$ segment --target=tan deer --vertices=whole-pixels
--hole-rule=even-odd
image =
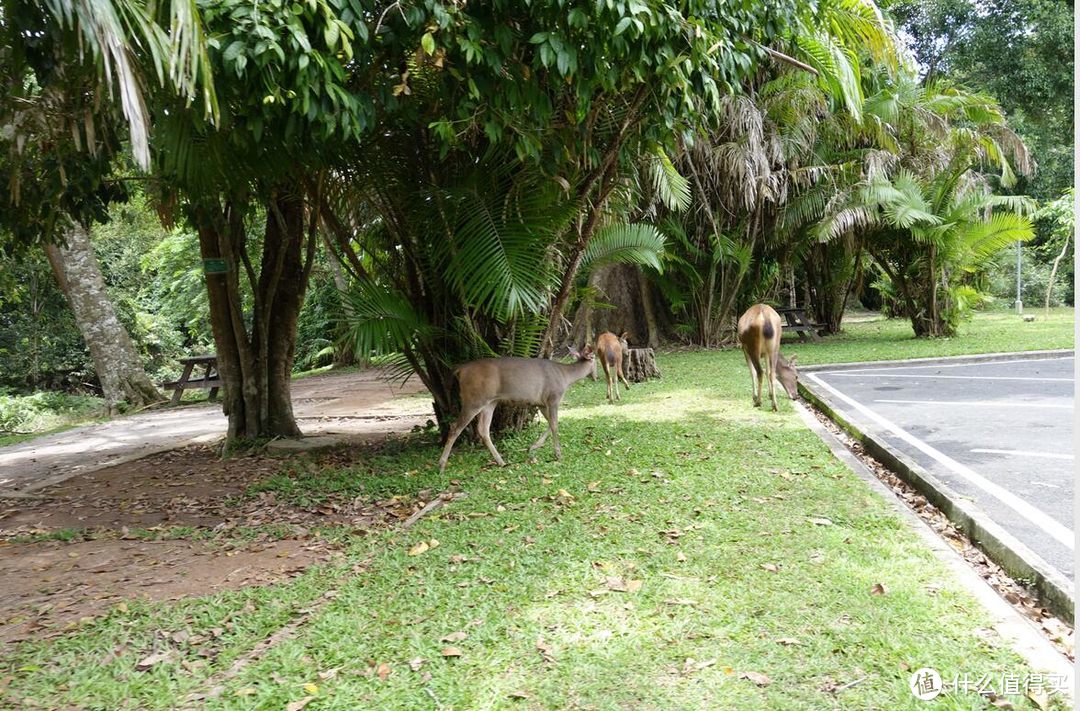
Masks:
[[[782,329],[780,315],[771,307],[764,304],[758,304],[749,308],[738,320],[738,335],[752,378],[752,390],[754,406],[762,406],[762,377],[767,376],[772,409],[777,412],[778,406],[773,381],[779,380],[784,389],[792,400],[797,399],[798,392],[797,388],[798,376],[795,366],[796,356],[792,356],[790,360],[785,360],[780,353],[780,346]],[[764,366],[760,362],[764,356]]]
[[[612,332],[604,332],[597,337],[595,351],[598,355],[607,380],[607,399],[611,402],[621,399],[618,386],[618,380],[622,381],[626,389],[630,388],[622,369],[623,354],[628,350],[627,338],[630,333],[626,332],[617,337]]]
[[[494,410],[498,402],[518,402],[538,405],[548,423],[548,427],[537,441],[529,447],[529,451],[535,450],[544,444],[549,434],[552,436],[556,459],[561,459],[561,447],[558,434],[558,409],[565,392],[571,384],[587,376],[594,368],[594,352],[587,344],[581,353],[570,347],[569,353],[576,358],[574,363],[566,364],[540,358],[503,357],[474,360],[457,367],[454,372],[458,380],[462,407],[459,415],[451,428],[439,461],[440,472],[444,470],[455,441],[473,419],[477,418],[477,433],[499,466],[506,466],[504,461],[492,442],[489,431]]]

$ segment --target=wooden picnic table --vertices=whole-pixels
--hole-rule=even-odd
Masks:
[[[216,353],[179,359],[184,368],[181,377],[175,381],[169,381],[162,384],[162,388],[174,390],[170,404],[174,405],[180,402],[184,389],[210,389],[209,400],[215,400],[222,383],[217,372]],[[192,371],[198,366],[205,366],[202,378],[191,379]]]
[[[819,329],[824,328],[824,324],[819,324],[813,323],[806,313],[806,310],[801,308],[777,308],[777,313],[786,320],[783,326],[783,332],[795,332],[804,343],[807,339],[807,333],[813,341],[819,340]]]

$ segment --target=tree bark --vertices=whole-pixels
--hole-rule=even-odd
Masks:
[[[243,216],[234,205],[203,207],[196,212],[202,259],[222,259],[227,264],[225,273],[205,273],[220,376],[224,388],[223,409],[229,420],[228,441],[301,436],[291,404],[291,380],[298,316],[302,304],[315,245],[315,221],[306,232],[303,196],[287,185],[267,198],[267,218],[259,274],[255,271],[246,252],[246,237]],[[249,333],[243,307],[239,278],[242,269],[255,293]]]
[[[352,306],[346,297],[349,287],[344,271],[335,253],[334,247],[329,238],[324,233],[323,240],[327,256],[327,261],[335,286],[341,300],[342,312],[347,319],[354,314]],[[334,346],[333,366],[338,367],[350,366],[357,363],[357,359],[354,346],[337,336]]]
[[[110,412],[115,412],[122,401],[140,407],[165,399],[147,376],[128,333],[117,317],[115,310],[108,296],[101,270],[95,257],[87,228],[80,224],[74,224],[66,233],[66,246],[50,245],[46,247],[47,256],[58,284],[71,306],[76,322],[89,349]]]
[[[1050,305],[1054,282],[1060,263],[1066,254],[1071,240],[1071,234],[1066,234],[1065,240],[1062,251],[1054,260],[1051,273],[1048,281],[1044,309],[1048,316]]]

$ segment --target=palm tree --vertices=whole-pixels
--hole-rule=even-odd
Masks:
[[[334,181],[324,218],[335,233],[340,254],[355,280],[346,321],[358,355],[389,357],[402,378],[415,373],[431,393],[439,425],[446,428],[456,412],[452,367],[471,358],[501,355],[534,356],[539,350],[548,319],[546,307],[565,275],[552,254],[582,207],[564,198],[562,186],[536,168],[496,151],[480,162],[465,154],[452,153],[435,166],[433,153],[397,135],[376,136],[363,150],[364,160],[344,169]],[[583,254],[583,271],[613,261],[642,262],[658,268],[665,241],[653,226],[604,219]],[[500,408],[495,426],[519,426],[532,416],[533,409]]]
[[[995,196],[978,175],[970,171],[944,171],[931,178],[922,178],[905,169],[893,177],[874,180],[862,190],[861,202],[873,211],[868,248],[912,325],[916,336],[953,336],[960,319],[985,297],[974,286],[974,277],[987,267],[990,259],[1009,245],[1033,237],[1033,228],[1028,215],[1034,211],[1034,202],[1025,196]]]

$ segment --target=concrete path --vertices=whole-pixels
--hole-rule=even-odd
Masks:
[[[0,448],[0,495],[18,496],[64,480],[78,473],[116,464],[192,443],[214,441],[226,434],[227,422],[218,404],[167,409],[123,417],[101,424],[82,427]],[[433,418],[430,401],[418,395],[423,387],[414,378],[401,389],[394,388],[370,371],[357,373],[327,374],[294,381],[292,389],[294,409],[301,430],[307,435],[374,436],[406,431]]]
[[[971,363],[939,362],[814,371],[808,379],[848,407],[859,424],[876,432],[988,514],[995,521],[1070,579],[1073,574],[1073,497],[1075,465],[1073,447],[1073,356],[1032,360],[1007,358],[992,362]]]

